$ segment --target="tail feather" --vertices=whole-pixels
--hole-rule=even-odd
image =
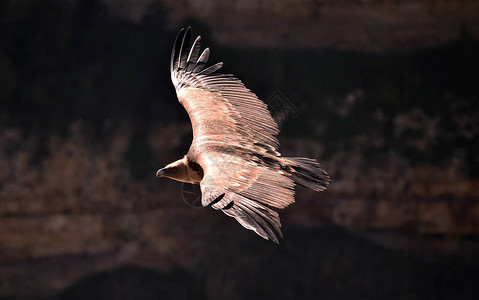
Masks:
[[[330,185],[331,181],[330,177],[325,170],[321,168],[319,163],[316,160],[307,158],[299,157],[288,157],[283,159],[285,160],[287,166],[286,169],[291,176],[295,183],[300,185],[311,189],[315,191],[322,191],[326,189]]]

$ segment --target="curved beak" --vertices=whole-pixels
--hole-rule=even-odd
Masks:
[[[156,177],[158,178],[163,177],[163,176],[165,172],[164,173],[164,168],[160,169],[156,172]]]

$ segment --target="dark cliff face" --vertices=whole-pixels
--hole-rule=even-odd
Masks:
[[[458,299],[477,293],[479,214],[478,84],[479,44],[474,38],[477,19],[468,14],[478,7],[471,1],[460,7],[453,2],[395,4],[391,1],[344,2],[344,11],[325,1],[316,20],[298,5],[289,11],[279,4],[261,7],[267,17],[260,19],[257,9],[240,1],[230,11],[215,19],[220,6],[211,5],[197,12],[189,5],[180,10],[176,3],[150,4],[135,22],[116,17],[114,8],[92,0],[67,1],[6,2],[1,10],[0,87],[0,297],[104,298],[107,294],[148,299],[157,297],[222,299],[261,296],[321,298]],[[277,246],[267,243],[216,210],[198,208],[189,198],[190,187],[168,180],[157,180],[154,176],[156,169],[184,155],[192,138],[187,115],[177,101],[168,73],[170,49],[180,22],[194,24],[193,33],[203,35],[212,52],[211,62],[225,61],[224,72],[233,73],[269,105],[276,119],[281,122],[281,153],[288,156],[306,156],[318,159],[334,180],[329,190],[319,194],[298,187],[295,204],[281,212],[285,239]],[[332,24],[347,14],[350,24],[334,26],[336,39],[324,39],[324,24]],[[377,45],[356,42],[352,28],[368,25],[363,37],[377,39]],[[423,41],[429,25],[436,29],[430,35],[448,37]],[[219,26],[217,22],[230,15],[243,16]],[[415,38],[394,39],[403,32],[414,32]],[[271,32],[262,40],[263,24],[271,24]],[[438,16],[445,18],[444,27],[433,27]],[[384,21],[396,29],[384,35]],[[428,27],[418,24],[428,18]],[[304,24],[305,35],[297,34]],[[248,20],[250,27],[239,26]]]
[[[451,1],[443,0],[430,1],[426,0],[345,0],[341,1],[333,0],[310,1],[294,0],[277,1],[273,0],[256,1],[242,0],[220,0],[204,1],[186,0],[182,1],[168,0],[161,0],[167,9],[171,26],[178,26],[188,18],[193,18],[207,25],[213,37],[220,43],[238,47],[258,47],[295,49],[300,48],[330,48],[356,51],[381,52],[389,50],[404,50],[432,46],[453,41],[460,35],[467,34],[477,38],[479,34],[479,23],[477,17],[479,13],[479,3],[474,0]],[[140,1],[108,0],[108,6],[114,13],[128,19],[139,22],[153,0]]]

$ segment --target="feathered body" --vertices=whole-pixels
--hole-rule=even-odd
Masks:
[[[188,153],[181,159],[156,172],[158,177],[168,177],[179,181],[200,184],[203,206],[210,206],[234,218],[247,229],[253,230],[262,237],[278,243],[278,237],[282,237],[280,220],[278,214],[273,208],[282,209],[294,202],[294,188],[296,183],[319,192],[326,189],[330,182],[329,176],[314,159],[282,157],[278,150],[279,144],[276,137],[279,131],[265,104],[238,79],[232,75],[213,73],[222,67],[222,62],[203,69],[209,57],[208,47],[200,54],[200,36],[189,48],[190,28],[185,31],[182,29],[178,35],[172,52],[170,69],[172,81],[175,87],[179,101],[185,108],[190,118],[193,130],[193,141]]]

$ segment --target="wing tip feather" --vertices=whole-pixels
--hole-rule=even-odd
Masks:
[[[223,207],[222,211],[226,214],[233,217],[245,228],[253,231],[261,237],[267,240],[270,240],[279,245],[279,238],[283,238],[283,235],[281,231],[281,225],[278,213],[270,208],[237,194],[234,194],[235,201],[233,205],[227,209]]]
[[[186,28],[181,28],[176,38],[172,51],[170,65],[170,72],[173,73],[183,70],[196,75],[207,75],[219,70],[223,65],[222,61],[213,65],[205,69],[203,69],[210,57],[210,47],[205,47],[198,59],[197,55],[200,48],[201,35],[198,35],[190,48],[189,42],[191,35],[191,25]]]
[[[176,59],[176,56],[180,49],[180,40],[183,40],[183,36],[185,29],[183,28],[181,28],[176,37],[173,46],[171,55],[170,66],[170,72],[173,72]]]

